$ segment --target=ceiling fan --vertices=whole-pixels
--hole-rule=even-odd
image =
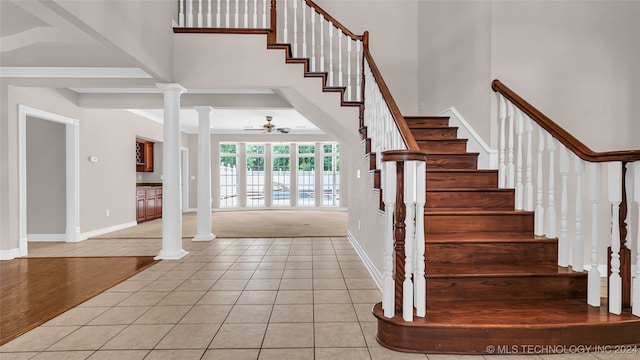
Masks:
[[[274,133],[280,133],[285,134],[289,133],[291,129],[286,127],[278,127],[272,123],[272,116],[266,116],[266,121],[268,122],[262,125],[262,129],[258,128],[246,128],[243,130],[250,130],[248,131],[256,130],[265,131],[263,132],[269,134]]]

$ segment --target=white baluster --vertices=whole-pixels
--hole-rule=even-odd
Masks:
[[[620,242],[619,219],[619,208],[622,200],[621,189],[621,175],[622,167],[620,162],[611,162],[607,164],[608,186],[608,198],[611,205],[611,273],[609,279],[609,312],[616,314],[620,314],[622,310],[622,280],[620,276]]]
[[[507,111],[506,106],[506,102],[503,95],[499,93],[499,160],[499,188],[505,188],[506,184],[506,169],[505,160],[506,122],[506,117]]]
[[[198,0],[199,5],[198,6],[197,25],[198,27],[202,27],[203,25],[203,14],[202,9],[203,5],[202,0]]]
[[[588,275],[588,304],[592,306],[601,306],[600,296],[601,284],[600,280],[599,261],[598,250],[599,252],[599,244],[598,235],[599,231],[598,220],[598,210],[601,194],[602,185],[601,164],[593,162],[589,166],[590,178],[590,198],[592,210],[591,215],[591,258],[590,256],[591,264]]]
[[[395,285],[393,277],[394,261],[394,218],[396,186],[396,162],[384,162],[382,166],[382,178],[385,215],[384,261],[382,300],[382,306],[385,317],[390,318],[395,317]]]
[[[243,13],[244,26],[245,28],[249,28],[249,17],[248,19],[249,13],[249,7],[248,0],[244,0],[244,15]]]
[[[343,61],[342,40],[344,34],[340,29],[336,28],[337,33],[338,37],[338,70],[339,68],[338,75],[338,86],[342,87],[344,86],[343,73]]]
[[[217,0],[216,3],[217,3],[216,22],[216,27],[218,28],[222,27],[221,22],[221,1],[223,0]]]
[[[412,279],[414,254],[415,230],[415,222],[416,170],[416,161],[405,161],[404,168],[404,203],[406,211],[405,224],[405,278],[403,284],[403,319],[406,321],[413,321],[413,300],[414,300]]]
[[[304,2],[304,0],[300,0],[302,1],[302,52],[302,56],[303,58],[307,58],[307,42],[306,27],[307,29],[306,20],[306,7],[307,7]]]
[[[297,58],[298,56],[298,39],[297,20],[298,15],[297,12],[298,0],[292,0],[293,2],[293,57]]]
[[[544,141],[545,136],[544,131],[540,126],[538,137],[537,162],[537,170],[536,193],[535,227],[535,235],[544,235],[544,222],[543,191],[543,155],[545,146]]]
[[[316,17],[317,13],[313,10],[310,15],[311,21],[311,62],[310,66],[312,72],[315,72],[317,68],[316,67],[316,30],[315,32]]]
[[[187,27],[193,27],[193,0],[186,0],[186,21]]]
[[[355,100],[358,101],[362,101],[361,97],[362,85],[362,74],[360,66],[361,66],[361,60],[363,56],[361,52],[361,47],[362,41],[356,41],[356,95]]]
[[[328,81],[328,85],[329,87],[333,87],[334,83],[333,74],[334,65],[333,58],[333,44],[334,28],[333,24],[329,22],[327,28],[328,26],[329,36],[329,53],[328,74],[329,78]]]
[[[524,129],[524,123],[522,111],[518,108],[516,111],[516,165],[515,200],[515,206],[516,210],[523,210],[524,205],[523,196],[524,198],[523,189],[523,170],[522,172],[523,152],[522,140]]]
[[[325,71],[324,64],[325,60],[324,57],[324,16],[320,15],[320,67],[320,72],[324,72]]]
[[[284,38],[283,39],[283,43],[288,43],[288,17],[287,4],[287,0],[283,0],[283,8],[282,10],[284,14],[283,21],[283,34]]]
[[[534,208],[533,203],[533,188],[532,157],[533,153],[532,148],[532,136],[533,130],[532,121],[529,117],[525,115],[526,128],[527,138],[527,144],[526,167],[525,176],[524,199],[524,210],[529,211],[533,211]]]
[[[207,13],[207,27],[210,28],[213,26],[212,21],[212,0],[208,0]]]
[[[346,100],[350,102],[353,98],[352,89],[352,78],[351,70],[352,56],[352,45],[353,41],[354,40],[349,37],[347,39],[347,77]]]
[[[179,27],[184,27],[185,25],[185,18],[184,1],[187,1],[185,0],[179,0]]]
[[[573,245],[573,257],[572,266],[574,271],[580,272],[584,271],[584,245],[582,237],[582,214],[583,210],[582,199],[582,179],[585,169],[585,162],[577,156],[574,156],[574,164],[576,176],[576,188],[575,233],[575,237]]]
[[[569,150],[564,146],[560,144],[560,164],[561,186],[560,226],[560,233],[558,245],[558,264],[563,267],[568,267],[569,250],[568,229],[568,176],[570,169]]]
[[[550,238],[556,237],[556,222],[555,199],[555,147],[556,149],[555,140],[550,134],[547,134],[547,149],[549,153],[549,165],[548,188],[548,200],[546,213],[547,215],[547,219],[546,236]]]
[[[252,16],[253,24],[253,28],[258,28],[258,17],[257,12],[258,4],[258,0],[254,0],[253,7],[253,18]]]
[[[633,291],[632,300],[632,313],[636,316],[640,316],[640,161],[636,161],[633,165],[634,171],[633,170],[634,196],[634,200],[636,204],[638,217],[637,222],[639,228],[636,229],[636,272],[632,284]]]
[[[426,200],[426,163],[422,161],[417,163],[416,170],[416,236],[415,240],[416,246],[416,269],[414,275],[415,297],[416,316],[420,317],[425,317],[426,313],[426,290],[425,267],[425,257],[424,220],[424,208]]]
[[[240,27],[239,16],[239,11],[240,5],[239,0],[235,0],[235,8],[234,23],[235,28],[239,28]]]
[[[506,168],[507,180],[506,187],[511,189],[515,187],[514,182],[515,175],[514,162],[514,132],[515,134],[514,124],[515,106],[510,102],[508,102],[507,107],[507,116],[509,124],[508,133],[507,158],[507,164]]]
[[[226,9],[225,24],[227,28],[230,28],[230,0],[226,0]]]
[[[267,24],[267,13],[270,13],[270,9],[267,8],[267,0],[263,0],[263,11],[262,15],[263,25],[264,28],[269,28],[270,26],[271,25]]]

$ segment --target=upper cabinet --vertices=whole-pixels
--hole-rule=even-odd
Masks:
[[[140,138],[136,138],[136,172],[154,172],[154,161],[153,157],[154,149],[154,142]]]

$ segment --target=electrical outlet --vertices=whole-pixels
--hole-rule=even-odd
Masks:
[[[358,222],[358,227],[357,225],[359,231],[361,228],[361,223],[359,219]]]
[[[106,216],[109,217],[110,215],[110,210],[106,210]]]

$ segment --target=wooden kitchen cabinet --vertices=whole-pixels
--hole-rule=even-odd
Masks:
[[[162,187],[152,187],[146,186],[144,187],[138,187],[136,191],[136,222],[141,222],[151,220],[162,217]]]
[[[136,172],[154,172],[154,142],[140,138],[136,138]]]

